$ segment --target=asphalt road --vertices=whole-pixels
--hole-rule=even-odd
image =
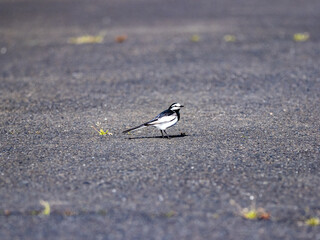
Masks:
[[[167,239],[320,239],[320,226],[309,226],[304,222],[311,217],[320,217],[320,1],[316,0],[220,0],[163,0],[112,0],[18,1],[1,0],[0,5],[0,239]],[[149,120],[174,102],[179,102],[184,105],[179,123],[167,132],[176,137],[161,139],[159,130],[147,128],[129,135],[120,134],[123,130]],[[262,208],[272,217],[262,220],[249,220],[241,216],[245,208]],[[102,43],[74,44],[74,38],[89,34]],[[97,124],[114,135],[99,135],[91,126]],[[40,199],[50,204],[50,215],[43,215]],[[125,42],[119,43],[114,39],[123,35]]]

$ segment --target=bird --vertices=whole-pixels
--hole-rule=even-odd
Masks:
[[[150,126],[156,127],[156,128],[160,130],[161,134],[164,139],[164,133],[168,139],[170,137],[169,136],[166,131],[167,128],[171,127],[177,123],[180,119],[180,109],[184,106],[179,103],[174,103],[170,105],[170,107],[166,110],[165,110],[158,115],[153,119],[140,125],[127,130],[123,131],[123,133],[127,133],[133,131]]]

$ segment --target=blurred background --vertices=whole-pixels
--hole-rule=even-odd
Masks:
[[[70,0],[0,0],[0,239],[244,239],[319,239],[320,195],[319,135],[320,111],[320,0]],[[174,102],[179,102],[185,106],[181,112],[181,121],[167,133],[180,136],[167,141],[157,138],[159,131],[150,129],[129,135],[120,134],[123,130],[149,120]],[[260,207],[259,216],[254,206]]]

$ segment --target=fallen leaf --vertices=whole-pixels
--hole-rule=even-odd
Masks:
[[[247,209],[249,208],[245,208],[241,210],[241,214],[245,219],[252,220],[257,220],[255,219],[262,220],[269,220],[271,215],[269,214],[271,213],[266,212],[265,209],[261,208],[255,209],[257,208],[253,208]]]
[[[271,215],[270,214],[266,212],[263,212],[259,214],[258,219],[263,220],[269,220]]]
[[[299,42],[303,42],[308,40],[310,36],[311,35],[307,32],[303,32],[305,33],[295,33],[293,37],[294,41]]]
[[[194,42],[199,42],[200,40],[200,36],[196,34],[195,34],[191,36],[191,41]]]
[[[121,43],[127,40],[128,37],[125,35],[120,35],[116,37],[115,40],[117,43]]]
[[[235,42],[236,41],[236,37],[233,35],[225,35],[223,38],[225,42]]]
[[[50,211],[51,211],[49,202],[42,200],[40,200],[40,204],[44,207],[43,211],[41,213],[44,215],[50,215]]]
[[[66,210],[63,212],[65,216],[70,216],[75,215],[75,212],[74,212],[70,210]]]
[[[84,36],[70,38],[68,39],[68,43],[75,44],[89,44],[102,43],[104,38],[102,35],[93,36],[91,35],[82,35]]]
[[[320,224],[320,219],[316,217],[312,217],[312,218],[307,219],[305,222],[306,225],[311,226],[319,226]]]

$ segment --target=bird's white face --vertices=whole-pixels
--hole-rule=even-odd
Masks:
[[[183,107],[184,106],[179,103],[173,103],[170,107],[169,109],[173,111],[179,110],[179,109]]]

